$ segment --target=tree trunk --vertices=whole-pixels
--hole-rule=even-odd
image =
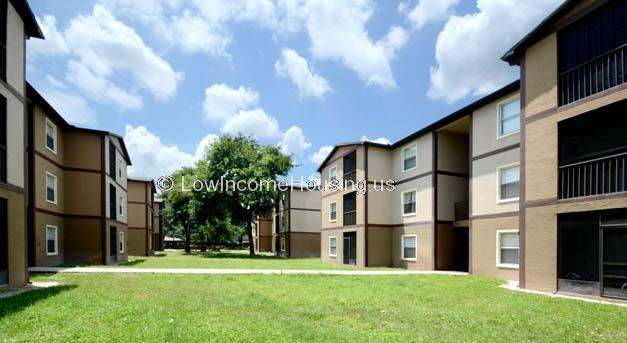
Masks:
[[[191,240],[190,225],[190,221],[187,221],[185,231],[185,252],[186,254],[190,254],[191,252]]]
[[[252,215],[248,215],[247,220],[247,232],[249,240],[249,255],[254,256],[255,254],[255,248],[253,236],[252,231]]]

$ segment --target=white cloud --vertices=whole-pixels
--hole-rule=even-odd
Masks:
[[[328,81],[310,69],[309,65],[306,59],[302,57],[295,51],[291,49],[283,48],[280,59],[275,62],[275,70],[278,76],[285,78],[288,78],[295,84],[299,91],[301,97],[311,97],[322,98],[327,93],[331,91]]]
[[[124,109],[136,110],[142,108],[142,98],[137,95],[131,94],[115,85],[105,77],[100,75],[96,75],[88,68],[83,64],[70,60],[67,67],[66,78],[70,81],[87,96],[91,99],[103,103],[113,103]]]
[[[384,89],[388,89],[397,87],[392,71],[391,61],[395,59],[398,50],[404,46],[407,40],[406,31],[399,27],[392,27],[387,35],[379,41],[373,41],[366,30],[366,25],[374,13],[374,3],[368,0],[324,1],[308,0],[304,6],[302,12],[306,22],[306,27],[311,43],[310,49],[314,58],[338,60],[355,72],[369,85],[376,85]]]
[[[333,146],[329,146],[327,145],[328,146],[323,146],[316,152],[309,156],[309,160],[313,163],[317,165],[320,165],[327,157],[331,152],[333,150]]]
[[[262,108],[257,108],[250,110],[243,110],[236,113],[225,122],[221,129],[222,133],[233,134],[241,133],[247,135],[251,135],[257,138],[273,138],[279,136],[280,134],[278,121],[274,118],[266,113]]]
[[[292,126],[284,133],[282,138],[279,144],[282,153],[286,154],[290,154],[297,158],[301,158],[304,154],[304,151],[310,147],[311,143],[307,142],[301,128],[296,126]]]
[[[438,36],[436,46],[436,65],[431,67],[430,85],[428,96],[433,99],[442,99],[451,103],[470,95],[477,96],[487,94],[517,77],[518,72],[517,68],[510,67],[498,58],[562,2],[562,0],[521,1],[517,0],[477,0],[478,11],[464,16],[451,16]]]
[[[390,145],[391,143],[391,141],[389,139],[381,137],[381,138],[374,139],[370,139],[366,136],[364,134],[361,138],[361,141],[367,141],[380,144],[385,144]]]
[[[458,5],[460,0],[419,0],[415,7],[409,11],[409,1],[399,3],[399,13],[406,15],[407,20],[410,21],[415,29],[420,29],[428,24],[445,20],[450,15],[453,8]]]
[[[207,119],[218,121],[225,120],[236,113],[241,110],[249,109],[257,105],[259,100],[259,95],[255,90],[241,86],[236,89],[223,84],[213,84],[205,90],[204,111]]]
[[[193,166],[196,161],[203,156],[205,148],[217,139],[216,135],[207,135],[199,142],[194,155],[181,151],[177,146],[168,146],[163,144],[158,136],[151,132],[144,126],[140,126],[134,127],[130,125],[126,125],[124,139],[133,163],[129,168],[129,175],[139,177],[148,177],[156,179],[161,176],[170,174],[176,170],[184,166]]]
[[[42,88],[41,93],[52,106],[70,123],[76,125],[92,125],[96,124],[96,117],[94,111],[89,106],[88,102],[83,98],[73,93],[57,88]]]
[[[45,40],[35,39],[28,40],[28,56],[34,56],[41,55],[45,56],[60,55],[68,53],[69,49],[65,40],[61,32],[58,31],[57,26],[57,21],[55,17],[50,15],[45,15],[43,18],[35,17],[44,35]]]

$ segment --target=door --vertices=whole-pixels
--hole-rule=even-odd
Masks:
[[[601,238],[602,242],[601,246],[603,250],[602,259],[601,295],[609,297],[627,299],[627,226],[617,226],[615,227],[607,226],[602,228]]]
[[[349,265],[356,265],[356,232],[349,232],[343,234],[343,263]]]
[[[8,231],[7,200],[3,198],[0,198],[0,285],[8,284]]]
[[[111,263],[116,263],[117,261],[117,230],[115,226],[111,226],[110,229],[110,259]]]

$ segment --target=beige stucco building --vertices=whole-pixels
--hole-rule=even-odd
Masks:
[[[574,292],[613,297],[627,298],[627,29],[627,0],[587,1],[567,1],[506,54],[502,59],[521,67],[521,105],[520,164],[521,180],[520,203],[520,285],[525,288],[552,291]]]
[[[155,250],[155,238],[156,234],[154,229],[154,201],[155,185],[152,179],[138,178],[134,177],[128,179],[128,232],[128,250],[130,255],[139,256],[148,256],[153,254]]]
[[[160,198],[154,198],[153,219],[153,242],[155,251],[164,251],[164,239],[165,235],[164,228],[164,221],[163,212],[165,205],[164,199]]]
[[[14,286],[24,285],[28,281],[27,262],[27,243],[26,204],[29,190],[27,179],[28,162],[26,156],[27,132],[25,64],[26,48],[26,39],[44,37],[26,0],[1,0],[0,5],[0,172],[0,286],[8,284]]]
[[[293,185],[288,189],[280,192],[277,200],[271,221],[272,233],[272,250],[276,256],[299,258],[320,256],[320,209],[321,199],[319,190]]]
[[[272,215],[266,215],[264,216],[258,216],[257,218],[253,223],[252,231],[254,248],[256,252],[268,252],[272,251]]]
[[[109,264],[127,261],[126,237],[127,233],[126,172],[130,159],[122,138],[109,132],[77,127],[66,122],[63,118],[29,83],[27,87],[28,111],[28,157],[29,165],[28,178],[30,186],[28,208],[29,266],[53,266],[70,262]]]

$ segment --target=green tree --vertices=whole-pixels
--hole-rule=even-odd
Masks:
[[[185,249],[186,253],[191,253],[191,230],[194,225],[198,223],[197,218],[197,210],[198,206],[192,193],[184,191],[182,183],[195,180],[195,169],[190,167],[185,167],[175,171],[171,177],[174,183],[172,188],[163,194],[165,201],[165,205],[163,215],[168,227],[172,228],[174,232],[184,231]]]
[[[236,136],[226,135],[222,136],[209,147],[204,158],[197,163],[196,170],[196,177],[201,180],[220,182],[223,188],[214,192],[203,192],[206,194],[196,194],[197,202],[203,205],[198,213],[199,217],[206,219],[217,214],[222,218],[229,216],[231,223],[236,226],[244,223],[249,241],[249,253],[254,256],[254,243],[252,237],[252,223],[258,215],[263,215],[271,212],[277,194],[274,184],[279,177],[286,175],[293,166],[292,157],[282,153],[276,146],[260,145],[255,139],[240,134]],[[238,187],[234,185],[246,185],[246,187]],[[251,187],[256,185],[260,187]]]

